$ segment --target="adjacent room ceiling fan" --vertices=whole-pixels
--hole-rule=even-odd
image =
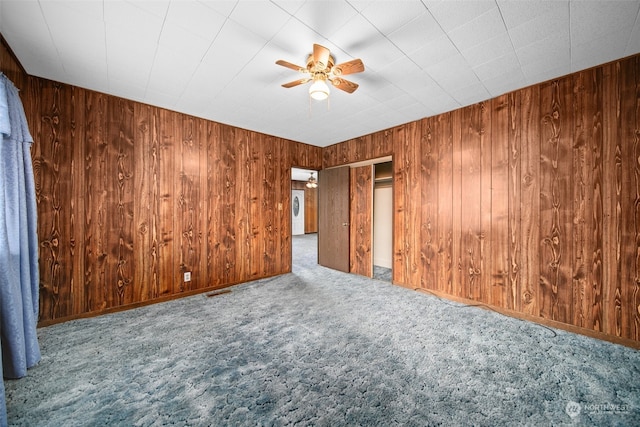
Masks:
[[[360,59],[356,59],[339,64],[335,64],[335,59],[330,53],[330,49],[314,43],[313,49],[313,53],[308,56],[306,67],[302,67],[283,60],[276,61],[276,64],[289,68],[309,76],[281,85],[286,88],[293,87],[313,81],[309,89],[309,93],[312,98],[319,100],[326,99],[329,95],[329,88],[326,83],[328,81],[335,87],[349,93],[353,93],[358,88],[358,84],[342,78],[342,76],[363,72],[364,70],[364,65]]]

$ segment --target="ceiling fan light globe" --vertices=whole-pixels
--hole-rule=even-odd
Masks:
[[[309,88],[309,94],[313,99],[318,100],[323,100],[328,98],[330,92],[329,88],[325,82],[321,80],[316,80]]]

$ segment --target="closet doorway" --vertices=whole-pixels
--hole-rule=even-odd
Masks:
[[[392,157],[388,157],[327,169],[320,171],[318,244],[319,248],[318,260],[321,265],[334,269],[392,282],[393,236],[393,176]]]
[[[374,165],[373,211],[373,277],[385,281],[392,282],[393,236],[393,166],[391,161]]]

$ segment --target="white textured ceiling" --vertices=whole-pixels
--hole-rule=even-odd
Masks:
[[[410,0],[378,1],[346,0],[272,0],[268,1],[230,0],[196,1],[183,0],[135,1],[109,0],[62,1],[58,0],[0,0],[0,31],[24,67],[30,74],[317,146],[325,146],[393,126],[469,105],[507,92],[640,52],[640,1],[545,1],[511,0],[446,1]],[[309,101],[307,85],[286,89],[279,85],[299,78],[295,71],[274,64],[280,58],[303,66],[314,42],[328,47],[338,63],[361,57],[366,72],[346,77],[361,86],[351,95],[333,88],[329,102]]]

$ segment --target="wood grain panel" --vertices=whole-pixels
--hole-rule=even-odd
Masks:
[[[290,272],[292,268],[291,225],[291,174],[290,167],[297,165],[293,161],[291,153],[291,145],[288,141],[281,139],[277,140],[278,151],[277,157],[280,161],[279,177],[277,182],[280,184],[276,186],[276,198],[277,212],[276,216],[278,223],[278,237],[277,252],[280,256],[280,272]]]
[[[573,252],[571,257],[573,261],[572,292],[572,324],[583,327],[590,325],[592,294],[588,284],[592,282],[592,271],[590,267],[591,254],[587,252],[594,247],[592,240],[591,225],[593,203],[590,183],[594,181],[591,173],[594,163],[592,156],[592,134],[590,113],[593,109],[591,98],[587,92],[587,85],[593,81],[593,70],[575,74],[573,81],[574,105],[575,116],[573,132],[573,209],[574,213]]]
[[[201,248],[199,239],[201,222],[200,193],[201,186],[200,179],[200,145],[201,135],[203,131],[201,121],[192,117],[178,117],[178,124],[180,128],[176,130],[175,138],[177,177],[175,184],[175,192],[177,201],[175,205],[174,224],[176,232],[175,257],[178,264],[175,270],[174,282],[178,287],[179,292],[201,288],[202,276],[200,265]],[[191,272],[191,281],[184,282],[184,272]]]
[[[620,72],[620,63],[615,63],[604,67],[603,84],[603,121],[609,125],[603,127],[604,131],[603,179],[609,185],[603,185],[604,217],[609,219],[603,222],[603,245],[604,249],[603,262],[604,267],[603,276],[604,282],[609,285],[603,289],[603,330],[610,335],[619,336],[616,324],[620,313],[618,299],[621,289],[621,212],[621,173],[622,165],[621,150],[621,121],[619,76]]]
[[[215,123],[208,123],[208,134],[207,139],[208,149],[207,196],[209,213],[208,236],[208,245],[209,249],[208,258],[208,272],[210,285],[218,287],[227,282],[226,274],[226,252],[223,240],[226,230],[224,216],[229,214],[225,210],[225,195],[227,191],[226,180],[226,173],[224,167],[223,130],[226,126]]]
[[[394,171],[394,185],[397,190],[394,196],[394,242],[393,281],[412,288],[420,286],[421,280],[420,240],[421,202],[420,178],[421,170],[420,144],[415,143],[416,140],[422,142],[422,129],[419,122],[412,122],[403,127],[395,128],[395,155],[393,163]]]
[[[76,88],[72,88],[72,101],[69,105],[70,109],[69,113],[73,120],[70,130],[71,156],[71,169],[70,173],[71,199],[69,206],[69,221],[71,236],[69,253],[72,272],[69,285],[71,296],[70,309],[73,314],[79,314],[84,312],[85,294],[84,280],[85,276],[84,252],[83,248],[84,237],[85,205],[84,200],[86,191],[82,174],[84,163],[84,149],[83,138],[85,133],[84,126],[84,108],[86,91]]]
[[[158,273],[157,254],[157,233],[155,227],[155,221],[152,221],[154,211],[152,194],[153,182],[157,173],[157,158],[154,154],[157,146],[153,141],[153,136],[155,132],[155,122],[151,107],[136,104],[134,113],[136,126],[136,143],[134,147],[135,168],[134,173],[135,202],[134,221],[135,225],[134,244],[134,269],[135,273],[133,287],[137,295],[136,301],[147,301],[157,296]]]
[[[436,289],[453,295],[453,272],[454,268],[453,245],[453,224],[454,220],[453,209],[453,164],[452,141],[453,136],[451,114],[438,115],[434,120],[431,133],[437,147],[437,188],[430,187],[429,189],[437,193],[437,226],[436,233],[438,242],[437,277]]]
[[[350,272],[368,277],[373,277],[373,227],[372,223],[373,205],[373,185],[374,169],[373,165],[369,165],[350,169],[350,242],[349,246],[350,256]]]
[[[509,276],[510,266],[510,258],[509,254],[510,242],[509,203],[510,199],[509,188],[510,177],[509,170],[510,129],[509,122],[509,95],[504,95],[492,100],[491,123],[491,142],[489,146],[483,145],[483,149],[488,151],[487,156],[483,155],[482,184],[482,219],[485,248],[483,259],[487,261],[483,276],[488,292],[484,300],[495,306],[513,308],[513,295]],[[485,162],[484,158],[489,156],[489,160]],[[489,187],[489,191],[484,190]],[[485,201],[486,196],[489,200]]]
[[[622,268],[622,279],[618,298],[620,314],[616,318],[616,335],[638,339],[640,331],[638,328],[640,320],[638,286],[640,278],[640,265],[638,261],[640,257],[640,228],[640,148],[639,144],[640,126],[637,120],[640,109],[640,94],[636,80],[639,73],[637,58],[629,58],[621,62],[620,84],[621,128],[622,145],[621,150],[622,167],[621,183],[622,239],[621,246]]]
[[[420,249],[421,273],[419,287],[429,289],[437,289],[438,277],[438,266],[437,262],[438,244],[437,238],[438,228],[437,208],[438,202],[438,195],[437,191],[438,175],[437,159],[438,155],[438,146],[434,132],[435,120],[431,119],[425,119],[419,122],[422,128],[421,160],[420,185],[421,196],[420,241]]]
[[[540,311],[540,241],[540,176],[541,172],[540,149],[541,142],[540,127],[540,87],[536,86],[519,91],[522,96],[520,125],[522,142],[521,149],[521,174],[520,178],[521,192],[520,202],[521,208],[521,235],[520,239],[522,246],[520,276],[522,278],[521,307],[523,313],[539,317]]]
[[[109,200],[114,203],[109,216],[113,222],[109,228],[113,231],[108,239],[113,239],[110,243],[113,252],[107,264],[109,269],[113,265],[114,272],[107,272],[108,307],[125,305],[135,302],[133,285],[134,269],[133,231],[134,227],[134,184],[133,180],[134,166],[134,140],[135,134],[133,102],[122,99],[111,99],[107,111],[109,143],[107,164],[112,174],[107,185]]]
[[[322,148],[297,142],[286,141],[285,143],[288,147],[288,153],[290,160],[286,163],[295,167],[316,170],[322,169],[323,159],[323,155]]]
[[[337,151],[339,144],[336,144],[323,148],[322,153],[322,168],[329,168],[340,164],[337,159]]]
[[[197,186],[199,194],[197,206],[198,213],[197,218],[198,233],[195,237],[196,241],[195,248],[199,262],[198,267],[197,283],[195,288],[200,289],[206,289],[212,286],[212,277],[209,269],[210,255],[211,251],[209,237],[211,217],[211,212],[208,199],[209,191],[209,182],[210,170],[208,161],[209,155],[210,126],[206,120],[198,119],[198,127],[199,135],[196,141],[198,152],[198,169]]]
[[[586,218],[587,224],[587,231],[590,235],[590,240],[593,246],[589,248],[591,252],[591,258],[586,260],[589,271],[588,281],[585,291],[585,301],[589,305],[587,315],[588,324],[583,325],[598,332],[603,332],[603,311],[604,271],[603,267],[604,259],[604,237],[603,160],[603,92],[602,88],[603,78],[602,68],[592,70],[585,82],[585,104],[584,116],[585,126],[589,126],[588,130],[587,149],[592,152],[591,158],[592,164],[586,185],[591,188],[591,216]]]
[[[464,273],[463,264],[464,247],[462,243],[462,221],[463,209],[466,209],[466,199],[463,206],[462,167],[463,167],[462,156],[463,151],[462,146],[463,116],[463,110],[459,109],[451,113],[452,125],[452,214],[452,243],[453,265],[452,295],[466,298],[468,293],[463,290]]]
[[[176,264],[174,260],[175,252],[175,225],[174,207],[177,202],[174,183],[180,180],[176,170],[176,152],[179,148],[180,140],[176,137],[181,125],[177,113],[164,110],[159,110],[160,119],[158,157],[158,178],[156,183],[158,199],[156,216],[159,223],[158,228],[159,237],[158,254],[159,276],[159,297],[181,292],[180,282],[176,283]]]
[[[514,92],[509,94],[508,100],[509,104],[509,132],[508,165],[509,171],[508,184],[509,202],[508,206],[509,226],[508,237],[509,251],[509,268],[507,280],[507,308],[521,312],[522,279],[521,274],[521,254],[524,249],[520,240],[522,235],[521,224],[522,211],[521,196],[521,179],[522,174],[521,165],[521,129],[522,97],[520,92]]]
[[[640,57],[636,56],[626,60],[626,68],[633,70],[635,81],[635,91],[629,90],[627,93],[630,98],[629,105],[630,110],[635,109],[635,113],[631,113],[629,130],[632,132],[631,139],[633,142],[633,155],[631,158],[634,165],[632,181],[634,190],[631,194],[633,198],[633,232],[635,244],[635,252],[633,249],[634,244],[629,244],[632,259],[631,270],[631,285],[629,301],[630,323],[630,331],[628,337],[640,342],[640,248],[640,214]]]
[[[84,286],[85,290],[85,308],[87,312],[103,310],[107,305],[105,292],[107,269],[106,259],[108,252],[107,240],[108,236],[107,221],[108,212],[106,182],[108,178],[106,153],[108,144],[107,133],[107,97],[93,92],[87,92],[85,100],[85,164],[83,176],[85,183],[86,192],[85,225],[85,262],[86,266]],[[62,317],[69,313],[61,313]]]
[[[72,311],[72,294],[70,284],[73,275],[71,253],[69,249],[73,244],[73,236],[68,219],[72,214],[71,208],[68,202],[74,193],[72,186],[71,173],[73,154],[71,139],[73,118],[71,105],[72,91],[68,87],[50,82],[41,82],[38,89],[42,97],[38,112],[41,119],[36,125],[33,137],[45,142],[36,155],[38,181],[36,197],[39,208],[38,216],[40,235],[40,265],[41,275],[40,300],[41,316],[59,317],[64,313]]]
[[[223,278],[223,283],[233,283],[238,279],[236,265],[236,236],[238,239],[238,244],[241,245],[241,238],[240,231],[237,226],[238,222],[236,208],[236,185],[237,181],[236,170],[237,166],[236,161],[236,132],[242,132],[228,126],[224,126],[222,130],[221,141],[221,171],[223,175],[222,184],[222,193],[220,209],[221,218],[219,222],[221,229],[219,235],[220,240],[223,264],[222,274]]]
[[[635,194],[632,193],[634,214],[634,221],[633,226],[635,245],[635,252],[632,245],[627,246],[632,248],[632,264],[631,279],[632,287],[629,300],[630,304],[629,308],[630,312],[630,326],[631,330],[628,336],[636,341],[640,341],[640,249],[640,207],[640,57],[636,56],[626,61],[626,66],[634,71],[635,83],[635,92],[629,91],[629,96],[633,99],[635,93],[635,113],[631,115],[630,129],[632,133],[631,138],[633,142],[633,160],[634,164],[633,173],[633,181]]]
[[[544,180],[541,184],[541,230],[543,242],[540,258],[541,262],[541,317],[566,322],[569,316],[571,296],[571,266],[567,263],[571,253],[572,241],[571,226],[568,217],[570,209],[569,202],[573,206],[570,187],[572,171],[571,146],[567,134],[571,132],[571,102],[567,100],[569,91],[566,79],[553,82],[542,87],[543,118],[541,147],[542,173]]]
[[[463,201],[461,230],[462,234],[461,245],[462,287],[463,297],[479,301],[482,300],[482,272],[481,267],[482,263],[481,242],[481,184],[482,180],[481,173],[481,149],[483,126],[482,120],[485,104],[477,104],[463,109],[462,114],[461,153],[461,165],[462,169],[461,182]]]
[[[403,126],[399,126],[371,134],[349,140],[341,143],[322,148],[322,167],[327,168],[360,161],[371,160],[389,156],[394,152],[395,135],[398,129]]]
[[[371,158],[373,159],[385,157],[390,156],[393,154],[394,147],[392,137],[393,133],[387,130],[385,131],[379,132],[369,135],[365,141],[362,141],[364,145],[372,147]]]
[[[275,182],[277,162],[274,158],[275,141],[275,137],[267,137],[264,141],[260,141],[260,136],[256,134],[252,134],[253,140],[260,147],[260,151],[256,154],[261,161],[259,175],[261,181],[260,190],[253,206],[258,210],[251,213],[254,224],[259,217],[260,219],[259,223],[255,224],[253,228],[257,228],[259,235],[259,240],[257,245],[260,250],[259,256],[260,264],[256,270],[258,277],[263,277],[276,266],[275,255],[275,243],[276,237],[274,232],[275,214],[275,193],[273,189],[273,184]]]
[[[251,196],[253,189],[245,185],[235,185],[235,223],[236,233],[235,258],[235,281],[244,281],[252,277],[251,270],[251,247],[252,233],[250,220]],[[236,160],[235,181],[239,183],[245,183],[251,181],[251,163],[250,134],[246,131],[242,129],[235,132],[234,146],[236,150]]]

